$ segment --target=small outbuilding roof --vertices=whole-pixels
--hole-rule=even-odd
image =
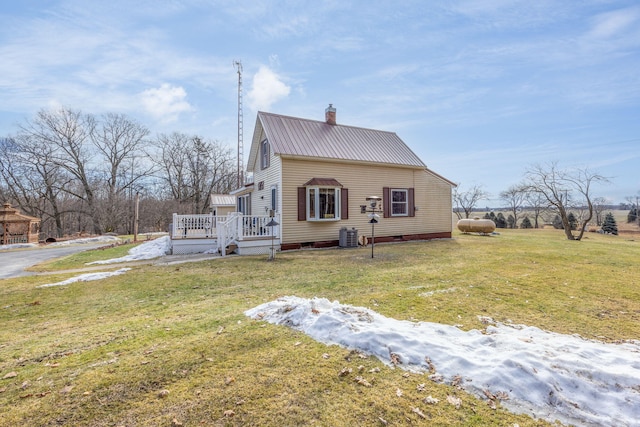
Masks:
[[[15,223],[36,222],[40,223],[41,219],[18,213],[17,209],[11,207],[11,203],[4,203],[3,208],[0,208],[0,223]]]
[[[266,137],[274,154],[285,157],[315,158],[329,160],[374,163],[393,166],[426,169],[426,165],[422,161],[394,132],[385,131],[328,123],[324,121],[311,120],[263,112],[258,112],[252,147],[248,161],[248,170],[253,172],[253,166],[258,155],[259,143]]]
[[[211,206],[235,206],[236,200],[235,196],[231,195],[221,194],[210,194],[210,202]]]

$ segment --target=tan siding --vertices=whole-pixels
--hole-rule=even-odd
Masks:
[[[340,227],[357,228],[360,235],[370,236],[371,228],[367,216],[360,213],[360,205],[365,204],[365,197],[372,195],[382,196],[382,188],[386,186],[394,188],[415,188],[415,204],[418,209],[415,217],[382,218],[376,226],[376,236],[398,236],[416,234],[451,232],[451,185],[422,169],[399,168],[369,165],[308,161],[296,159],[282,159],[282,199],[283,207],[282,228],[283,232],[282,243],[300,243],[338,239]],[[319,222],[297,221],[297,189],[313,177],[322,178],[336,178],[344,187],[349,189],[349,219],[333,222]]]

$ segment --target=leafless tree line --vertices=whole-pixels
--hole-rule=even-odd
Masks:
[[[606,199],[593,196],[593,184],[599,182],[608,182],[607,178],[586,168],[580,169],[561,169],[556,161],[545,165],[533,165],[528,168],[521,183],[510,187],[499,195],[513,219],[513,226],[517,227],[519,217],[524,208],[533,214],[534,228],[539,228],[542,216],[546,213],[560,216],[567,240],[581,240],[588,225],[593,221],[601,225],[603,212],[606,206]],[[477,185],[464,191],[457,187],[454,192],[453,200],[458,218],[462,218],[463,213],[468,218],[480,200],[489,199],[489,194],[484,191],[481,186]],[[570,212],[577,212],[579,225],[575,231],[570,220]]]
[[[216,141],[208,141],[201,137],[177,132],[167,135],[162,134],[152,138],[148,129],[133,119],[121,114],[108,113],[98,117],[68,108],[62,108],[55,110],[41,110],[32,118],[19,125],[16,135],[0,139],[0,202],[9,202],[28,214],[42,219],[41,229],[42,237],[60,237],[77,233],[101,234],[106,232],[131,233],[133,226],[134,199],[139,194],[139,226],[141,231],[165,231],[173,213],[206,213],[210,208],[210,193],[228,193],[236,182],[235,159],[233,150]]]

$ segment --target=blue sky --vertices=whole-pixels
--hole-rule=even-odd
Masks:
[[[465,188],[479,184],[496,199],[499,192],[520,181],[528,165],[558,161],[561,167],[587,167],[611,178],[611,184],[597,187],[593,192],[616,203],[640,193],[640,4],[635,0],[568,0],[398,1],[136,0],[26,0],[1,3],[0,19],[0,137],[16,133],[18,123],[32,117],[39,109],[63,106],[98,115],[107,112],[124,113],[146,125],[154,133],[180,131],[222,141],[235,149],[237,138],[237,75],[233,60],[243,61],[245,162],[258,110],[321,120],[329,103],[336,107],[338,123],[396,132],[430,168]]]

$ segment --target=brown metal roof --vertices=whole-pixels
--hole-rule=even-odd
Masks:
[[[365,162],[417,168],[426,168],[426,166],[414,152],[393,132],[348,126],[338,124],[332,125],[322,121],[311,120],[262,112],[258,112],[253,144],[250,155],[248,167],[252,168],[257,153],[255,149],[256,138],[261,139],[262,130],[268,140],[274,153],[281,156],[308,157],[348,161]]]
[[[317,186],[338,187],[343,187],[343,186],[340,182],[333,178],[312,178],[312,179],[305,183],[304,186]]]

